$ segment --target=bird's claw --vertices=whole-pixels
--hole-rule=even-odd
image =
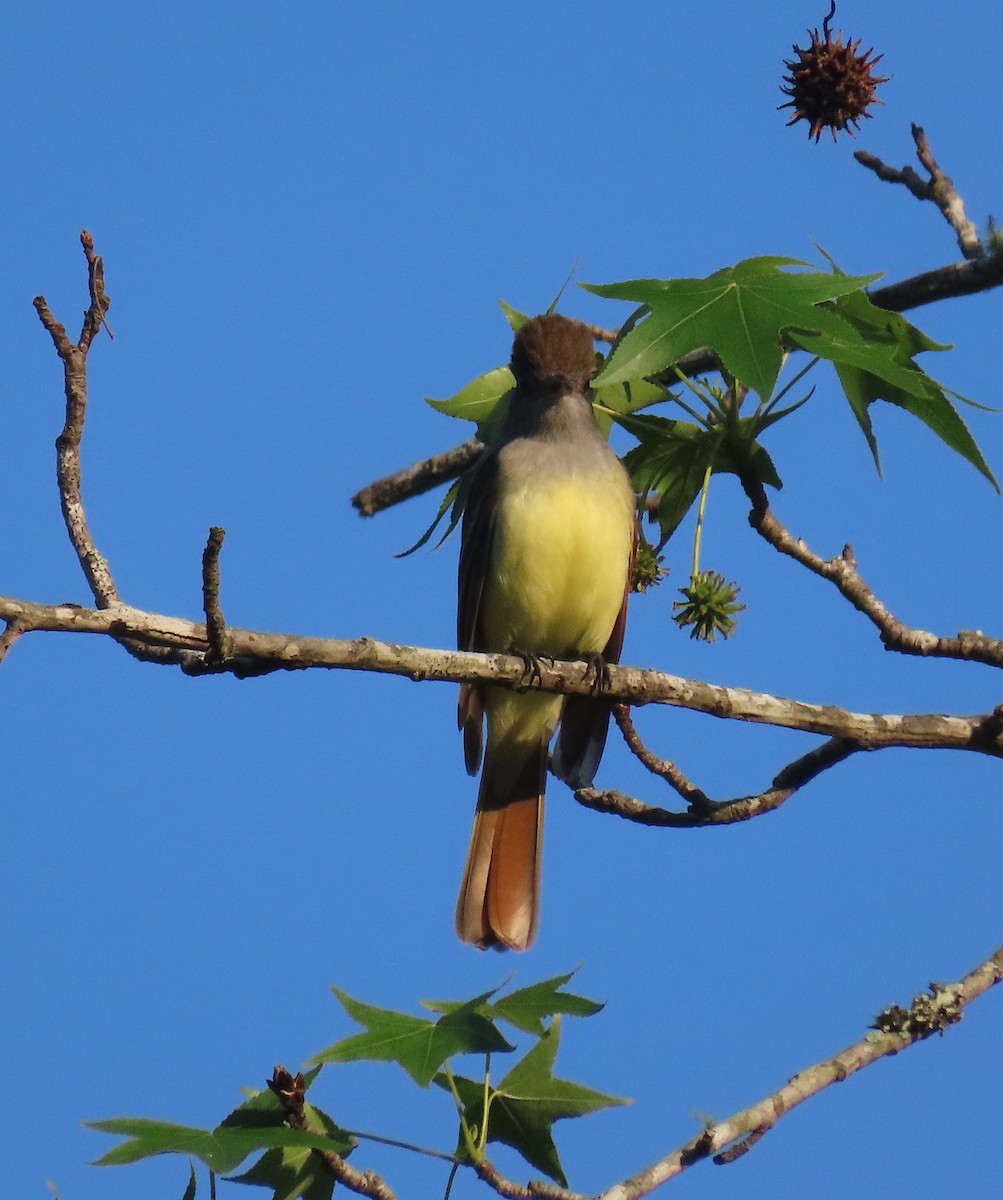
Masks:
[[[608,690],[611,685],[611,678],[608,666],[601,652],[585,656],[586,667],[585,680],[590,682],[590,689],[593,695]]]

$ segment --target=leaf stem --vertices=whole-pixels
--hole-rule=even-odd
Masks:
[[[479,1147],[482,1155],[486,1147],[489,1110],[491,1097],[490,1092],[490,1075],[491,1055],[488,1051],[485,1055],[484,1090],[482,1108],[482,1118],[478,1141]]]
[[[766,416],[795,385],[821,360],[816,355],[786,383],[784,387],[769,400],[761,403],[755,415],[760,416]]]
[[[712,463],[706,467],[702,486],[694,536],[693,553],[691,573],[691,582],[696,580],[698,574],[703,527],[706,504],[712,470]]]
[[[709,413],[713,415],[716,420],[723,422],[725,415],[723,408],[718,404],[712,391],[708,388],[699,386],[687,376],[676,365],[675,372],[681,382],[695,394],[707,408]],[[674,397],[677,403],[681,403],[678,397]]]
[[[456,1155],[450,1153],[422,1146],[418,1144],[385,1136],[358,1130],[344,1128],[344,1132],[354,1137],[372,1142],[410,1151],[430,1157],[454,1163],[456,1162]]]
[[[464,1115],[464,1107],[456,1086],[454,1077],[448,1059],[443,1065],[443,1070],[455,1103],[460,1122],[461,1133],[466,1151],[473,1162],[480,1162],[483,1157],[483,1149],[476,1144],[472,1133]]]

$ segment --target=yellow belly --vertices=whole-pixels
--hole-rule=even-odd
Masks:
[[[485,644],[500,651],[513,649],[565,658],[601,652],[605,647],[622,604],[634,533],[634,517],[629,495],[615,476],[596,479],[593,475],[559,477],[508,490],[496,516],[489,575],[482,595]]]

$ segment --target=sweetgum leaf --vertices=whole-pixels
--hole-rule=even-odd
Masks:
[[[335,1179],[322,1160],[309,1149],[290,1148],[268,1150],[244,1173],[229,1178],[231,1182],[267,1187],[272,1190],[273,1200],[331,1200]]]
[[[573,978],[574,971],[518,989],[496,1001],[482,1004],[478,1010],[485,1016],[504,1020],[517,1028],[537,1036],[544,1034],[543,1018],[559,1014],[583,1017],[594,1015],[603,1009],[604,1004],[571,993],[559,991],[561,987]],[[426,1000],[421,1003],[433,1012],[454,1012],[466,1002],[449,1000]]]
[[[919,396],[897,387],[878,375],[845,363],[835,365],[840,382],[870,447],[879,471],[880,467],[877,444],[870,416],[870,406],[877,400],[885,400],[907,411],[927,425],[943,442],[969,462],[999,491],[999,484],[970,431],[940,385],[930,377],[917,369],[915,374],[923,385]]]
[[[143,1118],[115,1118],[85,1124],[90,1128],[103,1132],[124,1136],[127,1140],[114,1147],[96,1160],[96,1165],[121,1165],[164,1153],[182,1153],[198,1159],[218,1174],[231,1172],[253,1151],[268,1147],[289,1147],[331,1149],[341,1152],[348,1147],[340,1138],[335,1141],[323,1134],[291,1129],[283,1125],[244,1127],[238,1126],[208,1130]]]
[[[603,1108],[630,1102],[554,1076],[553,1066],[560,1038],[560,1017],[555,1016],[550,1028],[528,1052],[491,1091],[487,1119],[487,1141],[507,1144],[521,1154],[531,1166],[544,1172],[562,1186],[568,1185],[552,1135],[552,1125],[559,1119],[582,1116]],[[466,1124],[482,1129],[484,1125],[484,1083],[457,1076],[454,1082],[461,1100]],[[448,1090],[449,1084],[444,1075],[437,1075],[435,1082]]]
[[[649,311],[617,342],[596,381],[599,386],[655,375],[670,367],[688,352],[709,346],[716,352],[729,373],[766,399],[772,393],[783,361],[785,334],[794,328],[831,336],[843,332],[844,321],[822,303],[860,289],[880,276],[847,276],[815,271],[788,272],[779,268],[808,265],[798,260],[773,255],[745,260],[702,279],[636,280],[604,285],[581,285],[600,296],[637,301]]]
[[[813,336],[795,335],[794,340],[812,352],[832,359],[847,399],[867,441],[879,471],[880,461],[869,410],[871,404],[880,399],[895,404],[925,423],[943,442],[973,465],[999,490],[999,486],[978,445],[949,398],[949,392],[914,361],[914,356],[922,352],[948,350],[950,345],[936,342],[899,314],[880,309],[862,292],[840,296],[832,307],[860,336],[863,347],[834,345],[819,349]]]
[[[749,473],[763,483],[779,489],[782,482],[767,451],[753,436],[756,426],[752,419],[739,419],[729,428],[717,426],[708,429],[690,422],[647,414],[625,415],[618,416],[617,421],[636,436],[639,442],[624,458],[635,488],[642,495],[658,494],[659,500],[657,515],[661,534],[659,547],[665,543],[684,518],[700,491],[708,467],[714,473]]]
[[[455,1054],[511,1051],[513,1047],[490,1020],[476,1010],[492,993],[486,993],[464,1004],[434,1021],[391,1010],[379,1008],[356,1000],[335,986],[333,991],[351,1017],[366,1027],[366,1031],[341,1040],[316,1054],[311,1061],[319,1063],[368,1060],[397,1062],[420,1086],[428,1086],[445,1061]]]
[[[500,299],[499,304],[511,328],[513,333],[517,332],[527,321],[531,319],[529,315],[520,311],[509,304],[504,299]]]
[[[592,1016],[601,1011],[605,1004],[559,990],[573,978],[573,972],[539,982],[514,991],[494,1002],[488,1007],[491,1015],[504,1020],[524,1031],[541,1037],[544,1033],[543,1018],[561,1014],[580,1017]]]
[[[488,419],[500,399],[515,386],[515,381],[509,366],[500,366],[481,374],[470,381],[454,395],[443,400],[425,396],[426,402],[437,411],[456,418],[481,423]]]

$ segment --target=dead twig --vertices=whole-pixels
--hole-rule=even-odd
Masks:
[[[666,782],[685,800],[692,810],[705,810],[714,806],[709,797],[686,777],[680,769],[670,760],[658,757],[645,746],[632,721],[629,706],[621,703],[613,706],[613,717],[629,749],[647,769]]]
[[[78,341],[71,343],[63,325],[56,320],[42,295],[37,296],[33,303],[43,325],[49,333],[63,366],[66,409],[64,428],[56,440],[57,458],[57,479],[63,515],[68,534],[98,607],[107,607],[119,601],[118,592],[107,561],[98,551],[88,525],[82,499],[80,453],[87,403],[86,359],[95,334],[104,321],[111,299],[105,294],[102,258],[94,254],[92,237],[85,229],[79,237],[87,260],[90,299]]]
[[[206,656],[206,665],[219,665],[228,657],[228,643],[225,619],[219,601],[220,580],[219,559],[221,549],[225,536],[225,530],[214,525],[210,530],[202,558],[203,602],[209,646]]]
[[[741,483],[752,506],[748,520],[753,529],[780,553],[792,558],[820,577],[831,582],[844,597],[876,626],[886,648],[910,655],[939,657],[978,662],[995,667],[1003,667],[1003,641],[976,631],[962,631],[954,636],[941,636],[909,626],[892,614],[859,575],[851,546],[845,546],[842,553],[831,559],[825,559],[811,550],[801,538],[795,538],[771,510],[764,487],[756,478],[742,475]]]
[[[477,438],[471,438],[449,450],[420,461],[371,483],[352,496],[351,503],[362,516],[371,516],[408,498],[423,494],[442,483],[457,477],[477,461],[485,447]]]
[[[687,812],[676,812],[646,803],[616,790],[579,789],[574,796],[583,807],[617,816],[645,826],[668,828],[699,828],[739,823],[775,810],[818,775],[864,748],[858,742],[834,736],[787,765],[774,777],[769,788],[759,793],[722,801],[714,801],[686,777],[673,762],[657,757],[645,746],[629,718],[629,711],[624,704],[614,706],[614,717],[630,749],[647,768],[670,784],[690,804]]]
[[[945,219],[954,231],[963,257],[973,261],[983,258],[986,252],[975,225],[967,217],[964,204],[950,177],[944,173],[933,154],[924,130],[918,124],[912,124],[911,129],[918,159],[930,178],[925,179],[909,165],[897,169],[886,164],[878,157],[865,150],[859,150],[854,153],[856,160],[876,174],[881,181],[902,184],[919,200],[933,202],[940,210]]]

